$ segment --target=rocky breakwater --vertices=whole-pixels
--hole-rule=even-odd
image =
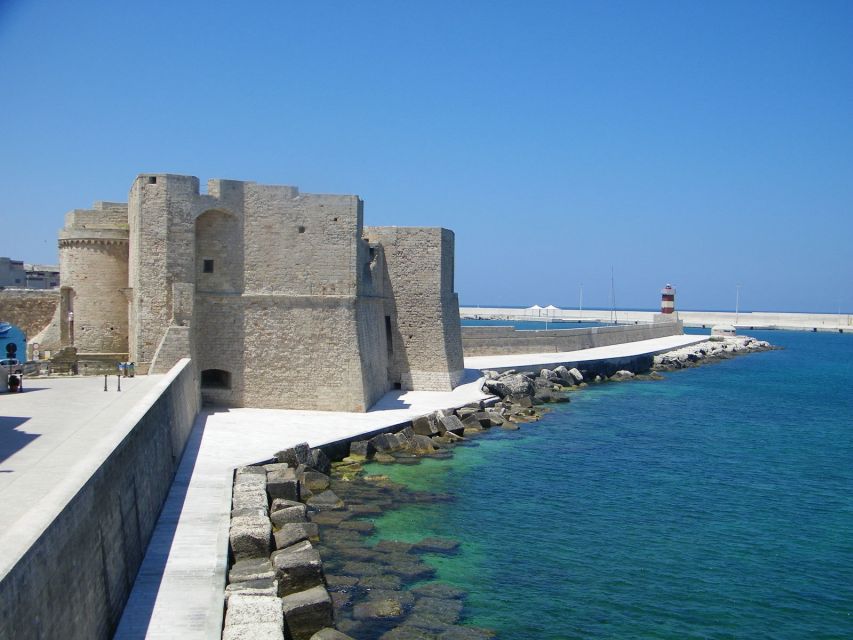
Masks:
[[[235,640],[247,638],[271,640],[318,640],[340,638],[334,634],[332,602],[328,592],[320,554],[312,545],[318,540],[318,526],[309,520],[309,512],[337,508],[343,503],[330,489],[330,462],[321,449],[310,449],[304,444],[276,454],[275,463],[242,467],[235,472],[229,539],[231,557],[225,594],[226,610],[223,640]]]
[[[726,359],[745,354],[778,349],[766,341],[762,341],[746,336],[712,336],[706,341],[678,349],[655,356],[653,360],[653,371],[670,371]]]

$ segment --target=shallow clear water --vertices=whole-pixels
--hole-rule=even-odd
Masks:
[[[500,638],[853,638],[853,335],[753,331],[749,333],[782,346],[786,350],[754,354],[719,363],[667,374],[665,381],[606,384],[575,393],[572,401],[518,432],[492,430],[473,447],[456,448],[454,459],[374,468],[416,488],[455,492],[455,502],[414,506],[389,513],[376,521],[379,537],[414,541],[430,534],[463,540],[459,555],[429,558],[441,579],[468,590],[467,622],[497,630]]]

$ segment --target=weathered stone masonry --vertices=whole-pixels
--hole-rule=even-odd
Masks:
[[[453,288],[453,233],[447,229],[363,227],[363,202],[356,196],[301,194],[297,188],[226,180],[209,180],[207,194],[202,194],[196,177],[162,174],[139,175],[131,188],[128,204],[98,203],[92,210],[71,212],[61,233],[62,302],[54,320],[64,346],[72,342],[82,352],[123,354],[154,373],[168,371],[181,357],[192,357],[200,375],[205,400],[233,406],[364,411],[389,389],[451,390],[461,378],[463,366],[458,304]],[[74,312],[74,336],[70,335],[68,312]]]

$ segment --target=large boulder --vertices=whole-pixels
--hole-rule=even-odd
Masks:
[[[251,595],[235,593],[229,597],[222,636],[223,640],[283,640],[283,622],[281,601],[278,597],[263,595]]]
[[[635,378],[635,373],[625,370],[619,370],[614,373],[610,378],[611,380],[616,381],[620,381],[629,380]]]
[[[272,499],[281,498],[297,501],[300,500],[300,485],[298,481],[296,469],[287,467],[272,471],[267,474],[267,491]]]
[[[307,443],[301,443],[290,448],[278,452],[274,457],[281,463],[286,463],[291,467],[295,469],[298,465],[303,464],[310,467],[312,461],[311,456],[311,451]]]
[[[279,530],[274,533],[274,537],[276,549],[284,549],[302,541],[319,539],[319,529],[317,524],[313,523],[302,522],[300,523],[291,523],[283,525]]]
[[[308,463],[306,463],[308,467],[322,474],[329,475],[331,468],[331,462],[322,449],[318,448],[315,448],[310,450]]]
[[[236,474],[233,486],[232,503],[232,510],[253,509],[263,509],[265,512],[268,506],[268,501],[266,489],[266,473],[262,467],[254,467],[252,472],[241,470]],[[254,469],[259,469],[264,473],[256,473]]]
[[[584,377],[582,373],[576,368],[571,368],[568,372],[573,379],[574,379],[576,383],[584,382]]]
[[[440,421],[441,429],[445,432],[449,432],[457,436],[461,436],[464,432],[465,426],[457,416],[453,415],[441,416]]]
[[[321,492],[329,488],[330,482],[330,478],[326,473],[310,470],[306,470],[302,475],[301,480],[302,486],[307,488],[314,493]]]
[[[429,415],[423,416],[414,419],[412,425],[413,430],[416,435],[421,435],[431,437],[440,433],[438,421],[434,413]]]
[[[377,452],[390,452],[400,450],[406,444],[406,439],[395,433],[382,433],[372,438],[369,442]]]
[[[358,603],[353,609],[353,618],[357,620],[390,620],[402,618],[404,610],[402,605],[398,599],[386,598],[384,599],[376,599]]]
[[[270,519],[275,528],[280,528],[286,524],[291,523],[298,523],[307,521],[306,512],[306,505],[300,504],[294,506],[290,506],[271,512]]]
[[[556,381],[559,377],[556,372],[548,369],[544,368],[540,370],[539,377],[546,380]]]
[[[419,435],[415,434],[408,442],[407,451],[416,455],[429,455],[435,452],[435,448],[430,437],[423,435]]]
[[[350,458],[357,460],[361,460],[369,458],[375,453],[375,449],[372,443],[366,440],[362,440],[358,441],[350,442]]]
[[[229,531],[229,541],[234,560],[241,560],[264,557],[269,555],[272,536],[272,527],[269,519],[262,515],[246,515],[232,518]]]
[[[330,510],[343,509],[345,505],[343,500],[338,497],[333,491],[329,489],[316,495],[312,495],[306,502],[307,505],[313,509],[321,511],[326,511]]]
[[[281,610],[287,627],[292,640],[309,640],[315,634],[325,628],[333,626],[333,612],[331,599],[324,586],[317,586],[312,588],[285,596],[281,601]]]
[[[531,378],[518,374],[505,375],[498,379],[495,383],[498,387],[499,391],[496,395],[501,397],[512,396],[532,396],[534,391],[533,384]]]
[[[279,584],[279,596],[283,596],[324,584],[324,577],[322,563],[319,552],[307,541],[303,541],[277,551],[272,554],[271,559]]]

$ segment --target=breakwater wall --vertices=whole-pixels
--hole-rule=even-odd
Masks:
[[[4,576],[0,576],[0,638],[73,638],[106,639],[111,637],[117,625],[169,489],[200,404],[197,378],[192,361],[185,359],[180,361],[134,410],[111,428],[127,433],[97,470]],[[61,474],[62,470],[46,468],[45,473]]]
[[[512,327],[486,326],[462,326],[463,350],[465,356],[478,356],[558,352],[566,352],[664,337],[683,334],[683,326],[682,322],[662,322],[644,324],[535,331],[516,330]]]
[[[731,325],[743,330],[765,329],[776,330],[797,330],[819,332],[853,333],[853,314],[763,312],[719,312],[678,310],[677,316],[687,327],[700,328],[709,328],[720,324]],[[614,316],[618,323],[632,324],[652,322],[658,313],[654,311],[641,311],[589,309],[536,309],[488,307],[460,307],[460,316],[464,319],[486,319],[543,322],[589,322],[612,323]]]

